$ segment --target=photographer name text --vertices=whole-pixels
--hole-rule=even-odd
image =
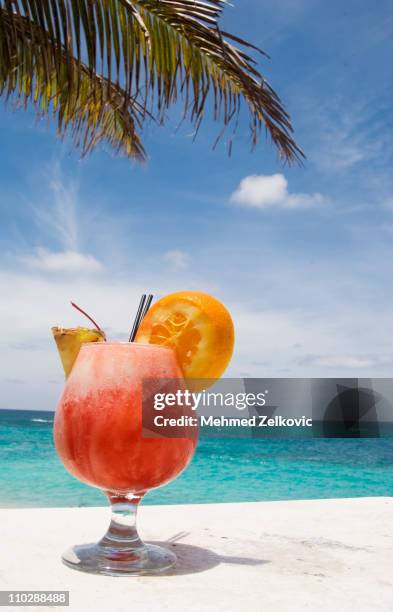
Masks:
[[[161,415],[154,416],[154,425],[157,427],[197,427],[198,425],[202,427],[296,427],[312,427],[312,419],[308,417],[303,416],[296,418],[288,418],[280,416],[268,417],[264,415],[253,416],[248,418],[234,418],[222,416],[206,416],[202,415],[197,417],[182,415],[176,418],[172,417],[165,417]]]

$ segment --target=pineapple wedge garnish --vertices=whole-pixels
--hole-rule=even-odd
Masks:
[[[82,327],[72,328],[52,327],[52,332],[57,346],[64,370],[66,378],[68,378],[83,343],[106,341],[105,333],[101,330],[95,329],[90,329]]]

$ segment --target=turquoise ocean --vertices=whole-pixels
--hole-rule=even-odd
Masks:
[[[367,439],[264,439],[209,436],[201,437],[194,459],[188,469],[173,482],[148,494],[143,503],[157,504],[203,503],[374,496],[393,496],[393,436]],[[0,410],[0,507],[61,507],[106,505],[106,499],[100,491],[79,482],[64,469],[55,452],[52,438],[53,412]]]

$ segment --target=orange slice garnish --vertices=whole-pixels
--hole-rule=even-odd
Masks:
[[[155,303],[148,312],[141,324],[136,337],[136,342],[143,343],[150,343],[168,346],[174,349],[185,378],[208,379],[217,379],[223,374],[232,356],[234,344],[234,327],[230,314],[223,304],[213,297],[205,293],[193,291],[183,291],[166,296]]]

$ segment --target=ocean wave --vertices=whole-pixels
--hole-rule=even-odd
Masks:
[[[30,420],[32,421],[31,422],[49,423],[51,423],[54,421],[50,419],[42,419],[38,418],[34,418]]]

